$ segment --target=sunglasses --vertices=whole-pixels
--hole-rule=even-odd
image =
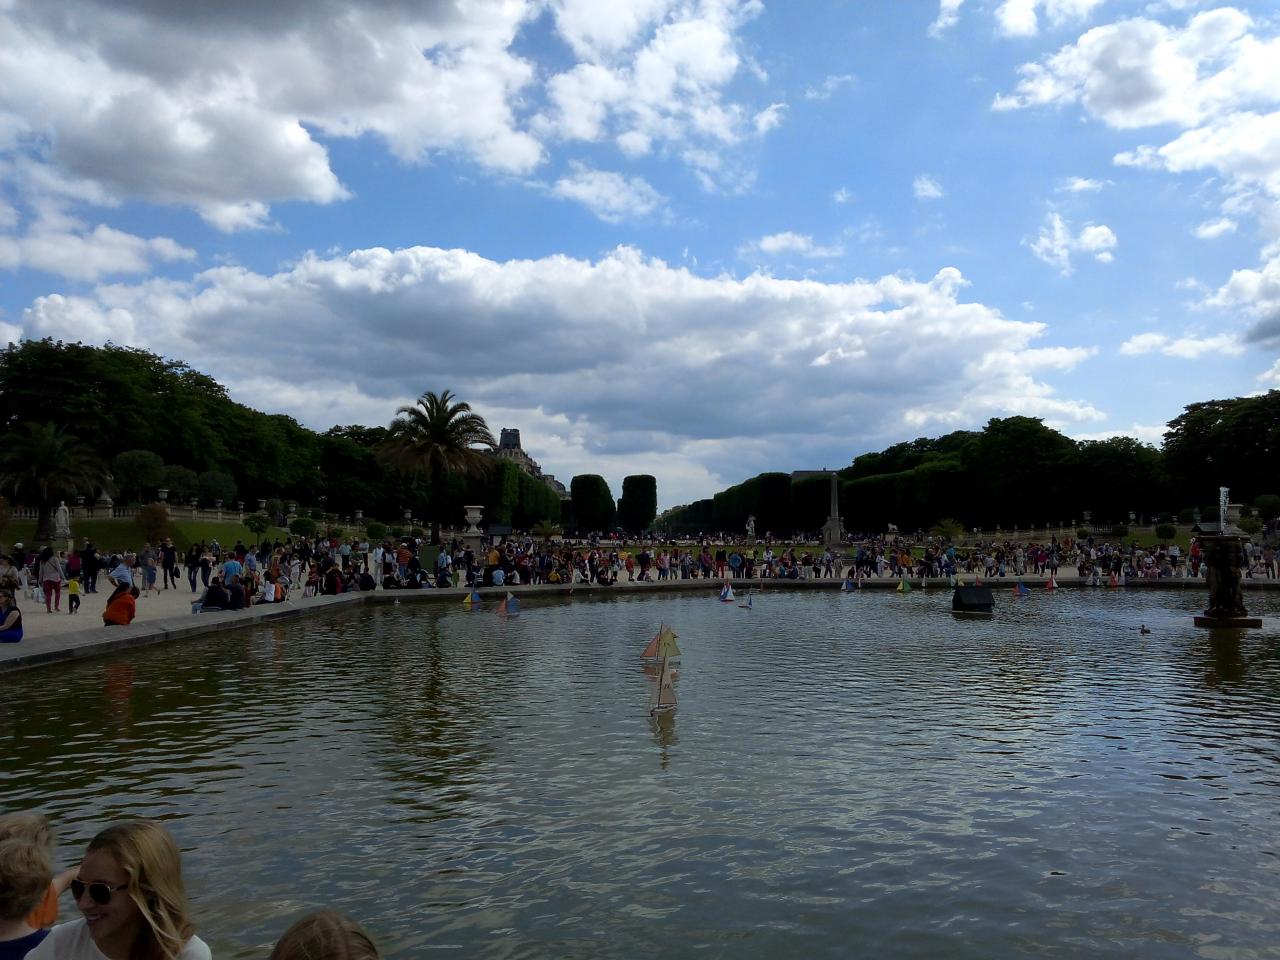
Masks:
[[[93,902],[102,905],[109,903],[114,892],[125,889],[128,883],[113,887],[104,882],[96,882],[87,884],[78,879],[73,879],[69,885],[74,898],[78,902],[87,890]]]

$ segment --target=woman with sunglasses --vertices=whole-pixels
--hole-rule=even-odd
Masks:
[[[47,938],[27,956],[32,960],[212,960],[208,946],[194,934],[183,884],[179,851],[171,835],[155,821],[139,820],[119,823],[105,829],[93,839],[70,887],[83,918],[54,928]]]
[[[20,642],[23,638],[22,615],[16,604],[14,592],[8,588],[0,590],[0,643],[13,643]]]

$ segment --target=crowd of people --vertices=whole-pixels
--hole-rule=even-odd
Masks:
[[[81,595],[110,590],[102,617],[104,626],[127,625],[136,617],[138,600],[168,590],[190,590],[194,612],[233,610],[290,599],[355,591],[553,584],[644,582],[701,579],[814,579],[930,577],[1056,577],[1065,569],[1094,584],[1119,579],[1205,576],[1200,546],[1194,539],[1185,554],[1176,543],[1149,547],[1084,538],[1050,538],[1048,542],[989,541],[962,548],[937,540],[924,543],[889,535],[823,548],[754,542],[668,544],[655,541],[593,540],[582,544],[515,537],[476,549],[459,539],[445,544],[434,554],[418,538],[404,537],[375,543],[360,537],[295,537],[224,547],[215,540],[193,543],[183,552],[168,538],[154,547],[108,553],[86,540],[78,551],[27,551],[17,543],[11,556],[0,556],[0,642],[20,642],[24,633],[18,597],[23,595],[50,614],[61,612],[64,592],[69,615],[78,613]],[[1277,578],[1276,546],[1244,541],[1243,577]]]
[[[169,831],[157,821],[136,820],[114,823],[95,835],[78,864],[61,872],[54,871],[52,834],[46,817],[32,813],[0,815],[0,960],[212,960],[209,946],[197,935],[185,890],[179,849]],[[326,909],[300,918],[284,933],[271,952],[271,960],[376,960],[380,953],[370,936],[351,918]],[[68,890],[81,917],[59,924],[60,902]]]

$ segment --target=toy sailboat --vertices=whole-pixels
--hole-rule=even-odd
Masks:
[[[1043,587],[1047,590],[1056,590],[1058,586],[1055,579],[1051,573],[1051,575]]]
[[[681,652],[676,642],[677,636],[670,627],[663,623],[658,632],[641,653],[642,659],[653,661],[660,660],[664,662],[668,659],[673,659],[681,656]]]
[[[735,599],[734,593],[731,585],[727,580],[723,586],[719,596],[719,599],[723,602],[733,602]]]
[[[478,606],[481,602],[482,598],[478,591],[473,590],[468,595],[463,598],[462,604],[469,609],[474,605]]]
[[[1026,596],[1029,594],[1029,590],[1023,582],[1019,580],[1015,586],[1013,591],[1016,596]]]
[[[518,599],[512,594],[508,592],[505,599],[499,604],[496,611],[499,616],[506,617],[518,616],[520,612],[520,607]]]
[[[900,581],[898,587],[895,589],[900,593],[909,593],[912,589],[907,578],[904,576]]]
[[[852,578],[846,577],[841,587],[841,592],[851,592],[856,589],[855,582]]]
[[[649,715],[653,716],[674,711],[678,705],[672,681],[672,675],[667,666],[667,660],[664,656],[657,684],[656,693],[650,703]]]
[[[738,608],[748,609],[752,609],[752,599],[751,592],[750,589],[744,599],[744,601],[738,604]]]

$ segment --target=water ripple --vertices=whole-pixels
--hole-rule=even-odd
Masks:
[[[352,617],[274,625],[7,678],[0,708],[0,808],[43,808],[59,823],[65,861],[109,819],[149,815],[168,821],[181,842],[201,931],[220,957],[265,957],[277,934],[303,910],[330,904],[360,917],[394,958],[450,949],[492,958],[681,956],[1222,957],[1277,956],[1280,813],[1280,603],[1250,595],[1268,630],[1216,638],[1189,625],[1202,600],[1197,594],[1113,591],[1000,597],[992,620],[953,619],[945,590],[901,596],[868,591],[855,595],[759,593],[751,612],[691,594],[527,604],[522,618],[502,621],[487,610],[380,608]],[[646,707],[657,676],[636,654],[664,620],[679,632],[678,713],[650,719]]]

